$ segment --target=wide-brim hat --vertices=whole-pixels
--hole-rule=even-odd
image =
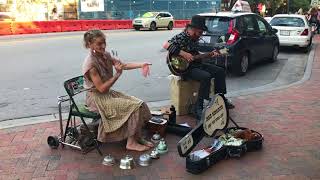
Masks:
[[[191,22],[191,23],[187,25],[190,27],[191,27],[203,30],[203,31],[207,31],[208,28],[207,27],[205,24],[205,19],[204,17],[199,15],[196,15],[192,17]]]

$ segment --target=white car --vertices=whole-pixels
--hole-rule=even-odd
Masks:
[[[273,17],[264,17],[265,20],[269,23],[272,18]]]
[[[142,28],[148,28],[153,31],[157,29],[158,28],[167,28],[168,30],[172,30],[174,25],[174,19],[172,15],[168,12],[148,12],[144,14],[141,17],[133,19],[132,24],[135,30],[139,30]]]
[[[312,35],[311,28],[305,16],[304,15],[288,14],[280,14],[273,16],[269,23],[274,28],[278,30],[277,34],[279,38],[280,44],[280,46],[289,46],[298,47],[302,48],[305,52],[308,52],[312,44]]]

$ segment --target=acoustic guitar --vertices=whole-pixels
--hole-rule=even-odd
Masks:
[[[169,53],[167,55],[167,60],[166,60],[168,67],[172,74],[176,75],[177,76],[181,76],[186,73],[188,72],[189,68],[191,62],[188,61],[183,57],[179,55],[173,55]],[[212,52],[202,54],[194,55],[193,57],[193,61],[197,61],[208,58],[212,57],[214,52],[218,52],[220,56],[221,55],[225,55],[228,54],[228,50],[227,48],[223,48],[223,49],[216,50],[210,51]]]

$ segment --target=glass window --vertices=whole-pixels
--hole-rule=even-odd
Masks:
[[[277,17],[273,18],[270,22],[271,26],[283,26],[300,27],[304,27],[305,25],[304,21],[303,20],[303,19],[296,17]]]
[[[208,33],[227,33],[229,26],[230,20],[232,19],[225,17],[207,17],[206,20],[206,25],[208,28]]]
[[[171,17],[171,15],[166,13],[165,14],[164,12],[163,17]]]
[[[260,33],[261,32],[266,33],[267,31],[266,25],[265,25],[263,21],[262,23],[262,21],[258,19],[257,21]]]
[[[154,12],[148,12],[142,15],[143,18],[149,18],[154,17],[158,14]]]
[[[167,11],[168,9],[168,3],[169,5],[168,1],[158,1],[154,0],[153,3],[153,10],[160,11]]]
[[[243,26],[244,26],[243,30],[246,31],[252,31],[256,30],[255,27],[255,21],[253,17],[251,16],[244,16],[243,19]]]

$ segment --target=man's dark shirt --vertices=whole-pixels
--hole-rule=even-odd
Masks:
[[[198,45],[197,41],[192,40],[190,36],[187,32],[184,31],[176,35],[171,39],[168,41],[170,44],[170,46],[168,48],[169,53],[173,55],[179,55],[180,51],[181,50],[185,51],[194,55],[197,54],[198,54]]]

